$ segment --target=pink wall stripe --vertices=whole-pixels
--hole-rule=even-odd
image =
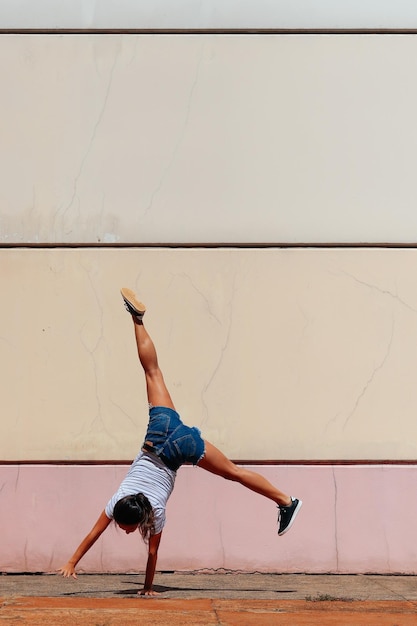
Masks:
[[[161,545],[158,570],[195,570],[224,568],[228,570],[318,573],[322,572],[359,573],[369,572],[417,574],[415,539],[417,503],[413,496],[417,477],[417,467],[413,465],[291,466],[274,465],[254,468],[284,490],[303,499],[304,505],[292,530],[281,539],[276,536],[276,509],[274,504],[238,485],[213,476],[198,468],[184,467],[179,471],[175,490],[168,507],[168,519]],[[88,531],[125,474],[127,466],[97,465],[4,465],[1,470],[0,491],[1,504],[0,533],[2,544],[0,555],[0,570],[6,572],[47,572],[55,570],[66,561]],[[79,572],[123,572],[144,570],[146,550],[138,534],[127,536],[112,525],[79,564]]]

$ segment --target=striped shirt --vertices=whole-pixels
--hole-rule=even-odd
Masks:
[[[166,517],[166,503],[173,490],[176,476],[176,472],[169,469],[164,464],[159,458],[154,455],[141,451],[134,460],[126,476],[120,485],[117,491],[108,502],[105,508],[105,513],[109,519],[113,519],[113,513],[116,503],[125,496],[134,495],[138,493],[143,493],[149,500],[154,512],[154,518],[155,534],[160,533],[165,525]]]

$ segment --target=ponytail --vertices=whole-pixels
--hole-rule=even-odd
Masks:
[[[116,523],[127,525],[133,525],[138,524],[139,530],[144,540],[148,540],[150,535],[154,533],[154,513],[151,505],[147,497],[142,492],[137,494],[126,496],[117,502],[114,508],[113,516]]]

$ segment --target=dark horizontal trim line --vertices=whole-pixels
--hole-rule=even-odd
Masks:
[[[280,459],[272,460],[250,460],[241,459],[232,461],[238,465],[244,465],[259,466],[266,465],[271,466],[282,465],[292,466],[296,465],[313,466],[350,466],[367,465],[371,466],[382,465],[394,465],[398,466],[405,465],[417,465],[417,459],[407,460],[383,459],[384,460],[373,459],[325,460],[321,459],[315,460],[285,460]],[[13,465],[36,465],[59,466],[97,466],[101,465],[110,466],[118,465],[123,466],[129,466],[133,460],[0,460],[0,465],[8,466]]]
[[[413,249],[417,248],[417,242],[400,243],[380,242],[326,242],[322,243],[312,242],[300,242],[296,243],[280,242],[259,242],[247,243],[243,242],[199,243],[170,242],[148,243],[110,243],[93,242],[89,243],[0,243],[0,249],[77,249],[96,248],[117,249],[134,248],[138,249],[155,248],[192,249],[192,248],[203,249],[215,249],[230,248],[234,249],[285,248],[329,248],[333,249],[338,248],[374,248]]]
[[[188,28],[164,29],[152,28],[146,29],[132,28],[36,28],[1,28],[0,34],[45,35],[122,35],[238,35],[413,35],[417,34],[417,28],[292,28]]]

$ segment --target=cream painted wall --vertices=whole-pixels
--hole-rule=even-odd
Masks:
[[[415,174],[417,89],[412,77],[416,74],[417,36],[357,36],[109,35],[48,35],[4,35],[0,37],[1,131],[0,243],[186,243],[413,242],[417,241],[416,180]]]
[[[199,426],[206,437],[235,459],[413,459],[417,451],[415,372],[417,368],[417,294],[416,287],[417,250],[404,249],[261,249],[85,249],[0,250],[0,264],[3,304],[0,310],[2,355],[1,368],[3,417],[0,423],[0,457],[4,460],[131,460],[143,438],[147,416],[144,384],[135,351],[131,322],[124,309],[118,288],[125,285],[137,289],[148,306],[146,324],[160,352],[160,361],[175,402],[185,422]]]

